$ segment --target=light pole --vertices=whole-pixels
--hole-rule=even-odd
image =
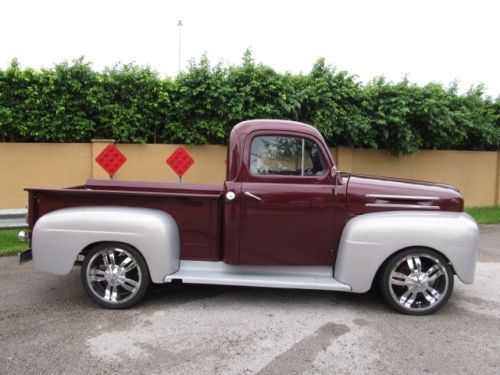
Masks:
[[[180,73],[181,67],[181,32],[183,24],[182,25],[182,20],[179,20],[177,24],[179,33],[178,36],[179,40],[178,41],[178,74]]]

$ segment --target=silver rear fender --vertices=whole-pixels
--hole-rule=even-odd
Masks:
[[[57,210],[44,215],[37,221],[33,231],[32,242],[33,261],[37,269],[55,274],[61,275],[69,273],[79,253],[91,245],[104,242],[120,242],[132,246],[139,251],[146,261],[153,282],[161,284],[166,276],[177,271],[180,263],[180,243],[178,227],[173,217],[162,211],[147,208],[127,207],[76,207]]]

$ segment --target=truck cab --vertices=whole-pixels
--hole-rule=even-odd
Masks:
[[[264,122],[247,121],[236,126],[230,135],[230,157],[228,165],[228,177],[224,187],[225,195],[225,241],[227,252],[223,258],[228,264],[285,265],[332,265],[339,240],[335,217],[338,206],[345,206],[345,194],[337,195],[337,189],[342,187],[342,178],[334,172],[335,165],[330,153],[319,132],[311,126],[299,123],[272,121]]]

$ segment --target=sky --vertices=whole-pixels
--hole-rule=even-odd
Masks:
[[[453,1],[449,0],[323,0],[210,0],[64,0],[0,0],[0,68],[5,69],[13,58],[18,58],[23,67],[50,67],[54,64],[84,56],[97,70],[121,62],[148,65],[162,75],[176,76],[179,66],[179,31],[181,44],[181,69],[185,69],[190,59],[199,59],[205,52],[211,63],[239,64],[245,50],[250,47],[256,62],[268,65],[281,72],[308,73],[318,58],[324,57],[331,66],[358,76],[364,83],[382,74],[390,81],[400,81],[406,74],[411,81],[424,85],[429,82],[451,83],[457,80],[462,93],[472,85],[484,84],[486,93],[494,98],[500,95],[500,0]],[[177,26],[179,19],[183,28]]]

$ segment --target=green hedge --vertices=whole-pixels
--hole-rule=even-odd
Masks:
[[[269,67],[255,62],[247,51],[240,66],[211,65],[205,57],[191,64],[186,71],[173,78],[162,78],[149,68],[133,65],[120,65],[97,72],[83,59],[57,65],[50,69],[35,70],[21,67],[15,59],[6,70],[0,70],[0,142],[87,142],[94,138],[112,138],[123,143],[151,143],[224,144],[232,127],[240,121],[255,118],[273,118],[297,120],[312,124],[318,128],[332,147],[339,145],[387,149],[394,155],[409,154],[420,149],[500,150],[500,100],[484,96],[482,86],[473,87],[465,94],[459,95],[455,86],[447,88],[435,83],[419,86],[405,79],[395,84],[379,77],[364,85],[354,76],[326,65],[323,59],[318,60],[308,74],[281,74]]]

